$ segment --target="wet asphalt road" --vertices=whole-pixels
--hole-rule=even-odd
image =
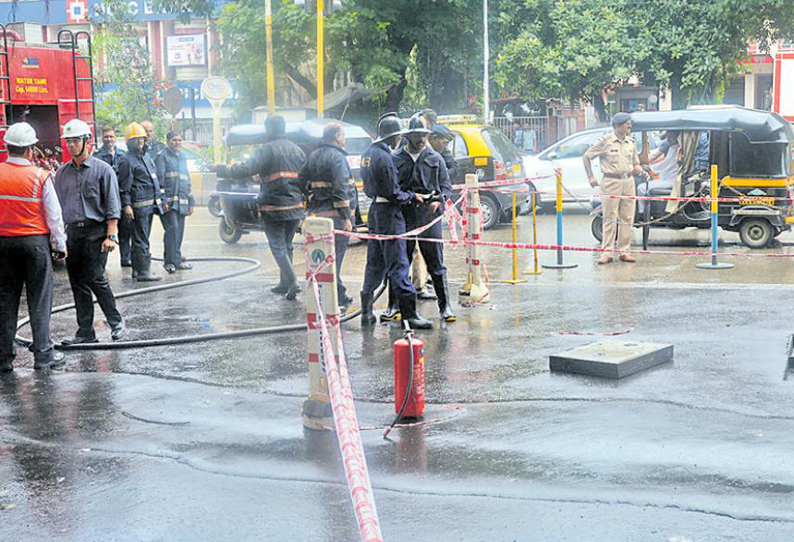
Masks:
[[[510,275],[510,253],[488,248],[484,253],[493,292],[489,305],[457,309],[458,322],[419,335],[426,341],[427,425],[395,430],[392,442],[381,440],[379,429],[393,414],[391,343],[400,336],[399,328],[384,325],[363,333],[356,321],[345,325],[344,341],[383,533],[389,541],[637,540],[684,541],[746,540],[787,541],[794,540],[794,381],[783,381],[786,338],[794,329],[794,263],[788,258],[728,258],[737,268],[720,272],[695,269],[702,256],[639,256],[639,263],[597,267],[593,253],[565,254],[579,268],[545,272],[522,285],[499,284]],[[130,351],[70,353],[65,372],[34,374],[31,355],[21,352],[13,376],[0,377],[0,541],[225,540],[353,541],[358,538],[334,434],[303,430],[300,412],[308,387],[304,332],[238,340]],[[262,271],[221,282],[119,301],[134,337],[149,338],[303,322],[303,304],[274,297],[268,290],[278,277],[259,232],[230,247],[218,240],[216,221],[203,211],[190,219],[184,251],[187,255],[230,255],[263,258]],[[596,334],[615,333],[628,340],[674,343],[675,362],[617,382],[548,372],[548,355],[604,338]],[[709,232],[652,232],[653,250],[705,250]],[[566,218],[566,244],[593,247],[587,216],[575,212]],[[342,273],[354,292],[360,285],[365,250],[352,248]],[[116,292],[136,287],[113,254],[108,270]],[[465,277],[462,251],[447,251],[451,282],[457,288]],[[74,332],[73,312],[53,316],[53,333],[58,340]],[[212,275],[230,267],[222,264],[200,264],[182,277]],[[540,242],[554,242],[553,216],[540,216]],[[56,305],[71,300],[64,271],[56,277]],[[783,234],[769,253],[794,253],[794,234]],[[734,234],[721,233],[721,250],[746,252]],[[486,233],[486,239],[509,240],[509,227]],[[434,302],[422,302],[419,309],[439,323]],[[521,218],[519,240],[530,241],[527,217]],[[97,334],[106,341],[110,334],[103,321]]]

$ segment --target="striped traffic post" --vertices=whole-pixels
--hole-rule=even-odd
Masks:
[[[480,201],[478,176],[474,174],[466,174],[465,179],[466,194],[465,201],[465,210],[467,218],[467,224],[464,242],[467,244],[467,262],[469,270],[467,282],[461,288],[459,292],[459,302],[463,305],[472,305],[487,302],[490,298],[489,288],[483,279],[481,253],[481,247],[477,244],[471,244],[470,241],[480,241],[482,228],[482,217]]]
[[[563,244],[563,194],[562,173],[562,169],[556,169],[556,211],[557,233],[557,258],[556,263],[548,263],[542,264],[542,268],[555,269],[568,269],[577,267],[579,264],[565,264],[563,261],[563,252],[562,248]]]
[[[718,263],[718,207],[719,209],[718,196],[719,185],[718,180],[718,169],[717,165],[712,165],[711,168],[711,263],[700,263],[695,266],[701,269],[729,269],[735,267],[732,263]]]

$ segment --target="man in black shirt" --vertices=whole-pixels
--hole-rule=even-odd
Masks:
[[[78,328],[74,338],[63,341],[65,345],[97,342],[93,324],[93,293],[107,319],[113,340],[120,340],[127,334],[123,320],[116,306],[115,299],[105,274],[107,255],[115,249],[118,243],[117,226],[121,211],[119,190],[116,175],[111,166],[91,155],[92,146],[90,126],[81,120],[73,119],[65,124],[63,136],[73,160],[59,168],[55,176],[55,187],[63,212],[64,222],[67,227],[67,268],[76,308]]]

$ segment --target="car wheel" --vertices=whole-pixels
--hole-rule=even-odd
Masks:
[[[742,243],[746,246],[753,249],[758,249],[766,247],[774,237],[774,229],[768,220],[762,218],[744,219],[740,225],[739,232]]]
[[[603,238],[603,219],[601,215],[594,215],[591,224],[591,232],[596,240],[600,243]]]
[[[482,194],[480,199],[481,217],[484,230],[492,229],[499,221],[500,215],[501,213],[499,205],[491,196]]]
[[[215,217],[220,217],[222,213],[222,209],[221,202],[219,197],[210,197],[208,204],[207,204],[210,214]]]
[[[240,239],[243,233],[241,229],[232,227],[228,225],[226,219],[221,219],[219,223],[219,234],[222,240],[229,244],[233,244],[237,243]]]

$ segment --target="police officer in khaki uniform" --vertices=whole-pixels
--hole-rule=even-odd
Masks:
[[[619,112],[612,119],[613,132],[602,137],[591,147],[586,152],[583,157],[584,166],[591,186],[596,187],[600,184],[592,172],[591,162],[593,158],[599,157],[603,178],[601,182],[601,193],[606,196],[635,196],[635,185],[633,174],[646,175],[640,165],[635,141],[630,135],[632,123],[629,113]],[[633,263],[637,261],[629,254],[632,228],[635,212],[635,199],[602,198],[603,220],[602,248],[606,251],[598,261],[599,265],[613,262],[613,256],[609,253],[614,250],[621,261]],[[617,234],[617,246],[614,245]]]

